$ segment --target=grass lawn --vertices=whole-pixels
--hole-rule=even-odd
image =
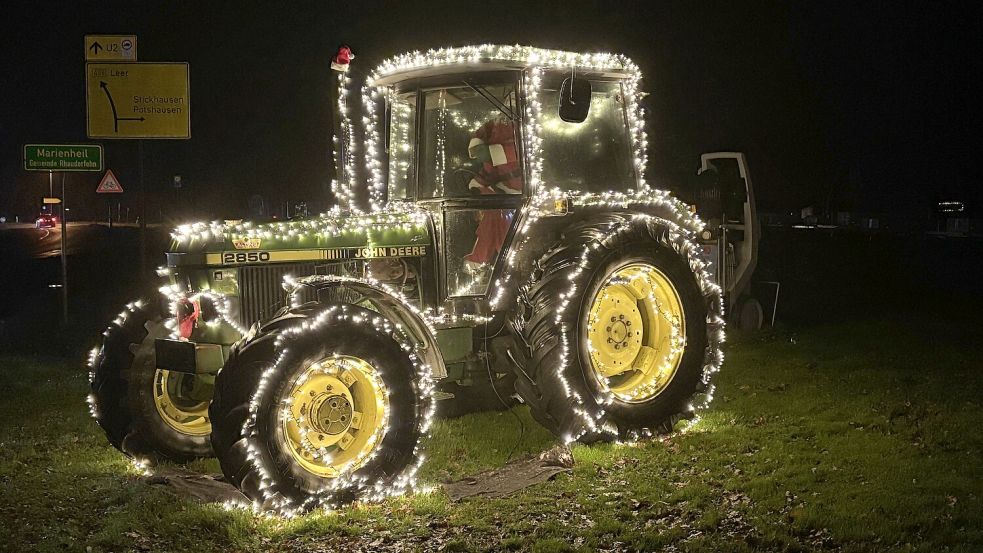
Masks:
[[[0,376],[6,384],[0,392],[0,551],[290,551],[469,550],[872,551],[983,551],[983,377],[977,353],[983,330],[977,326],[910,320],[844,324],[792,333],[774,333],[731,342],[714,403],[698,424],[684,434],[635,446],[574,447],[574,472],[501,500],[473,499],[451,504],[441,490],[385,502],[286,520],[182,500],[144,482],[131,464],[107,444],[100,429],[89,417],[84,399],[87,385],[81,359],[0,356]],[[518,436],[517,420],[507,413],[488,413],[438,423],[434,431],[423,476],[430,484],[502,465]],[[554,441],[519,407],[526,431],[516,451],[529,454],[549,448]],[[218,471],[214,460],[195,465],[198,470]]]

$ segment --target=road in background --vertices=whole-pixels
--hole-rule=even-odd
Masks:
[[[0,235],[7,244],[2,250],[12,251],[33,259],[41,259],[60,256],[61,247],[61,225],[51,228],[37,229],[33,223],[14,223],[12,224],[0,224]],[[69,255],[73,255],[80,250],[96,248],[98,245],[92,242],[106,239],[106,232],[111,228],[107,222],[68,222],[67,249]],[[138,223],[119,223],[113,222],[112,229],[138,229]],[[148,225],[148,227],[159,227],[161,225]]]

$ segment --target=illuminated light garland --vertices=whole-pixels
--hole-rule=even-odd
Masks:
[[[707,332],[708,343],[705,351],[701,383],[705,388],[704,399],[697,403],[690,403],[683,414],[689,418],[695,410],[705,408],[713,398],[713,388],[710,382],[712,375],[718,371],[723,361],[723,356],[720,346],[724,339],[724,324],[720,289],[712,280],[687,233],[670,221],[645,214],[634,214],[631,220],[613,227],[608,234],[585,245],[578,264],[567,276],[572,281],[589,266],[590,250],[599,247],[602,240],[610,240],[612,236],[629,231],[639,222],[663,225],[667,227],[669,245],[682,256],[696,276],[701,292],[708,303]],[[583,422],[583,427],[578,433],[561,436],[565,443],[575,442],[588,433],[596,433],[617,436],[616,432],[606,424],[604,406],[612,403],[617,398],[605,385],[601,397],[596,399],[597,409],[593,412],[581,396],[571,386],[567,374],[577,375],[578,367],[572,361],[572,344],[577,341],[576,329],[571,329],[563,321],[563,315],[579,291],[572,282],[570,288],[560,294],[560,303],[554,320],[560,327],[561,352],[560,361],[555,374],[568,398],[579,406],[573,409]],[[647,428],[629,435],[629,441],[650,437],[655,433]]]
[[[185,292],[176,284],[161,286],[159,290],[168,300],[169,316],[164,322],[165,326],[170,330],[172,339],[184,341],[188,340],[180,336],[177,323],[178,311],[178,306],[182,301],[199,302],[206,300],[212,303],[216,310],[219,319],[213,321],[205,321],[205,324],[211,326],[225,322],[238,332],[242,337],[248,333],[248,329],[242,327],[231,313],[232,308],[230,299],[224,294],[208,289],[192,293]]]
[[[389,321],[380,315],[371,317],[360,314],[351,314],[347,305],[332,305],[302,323],[282,330],[275,340],[276,357],[272,366],[263,372],[256,390],[249,401],[249,414],[241,430],[247,441],[247,460],[260,478],[259,488],[263,495],[262,503],[254,502],[253,507],[258,510],[267,509],[288,517],[292,517],[315,508],[336,508],[333,495],[341,490],[354,489],[362,501],[377,501],[390,497],[404,494],[415,487],[417,471],[425,459],[420,442],[428,435],[435,411],[434,398],[435,387],[431,368],[416,354],[421,346],[397,324]],[[324,325],[343,322],[367,327],[395,339],[410,360],[416,373],[415,384],[424,407],[419,422],[420,441],[414,447],[412,461],[396,479],[387,485],[370,482],[363,476],[355,475],[353,470],[344,470],[336,477],[326,481],[322,488],[311,493],[308,498],[298,503],[277,493],[272,475],[274,469],[266,465],[258,443],[261,439],[256,428],[260,408],[267,400],[266,396],[270,393],[270,380],[289,356],[289,347],[300,335],[315,332]],[[360,463],[370,462],[380,451],[373,448]],[[388,419],[379,441],[389,432]],[[403,304],[405,308],[419,311],[409,304]],[[304,284],[306,279],[299,279],[297,283]],[[385,367],[374,367],[381,372]]]
[[[367,83],[362,89],[363,112],[370,115],[363,116],[365,149],[365,156],[364,160],[369,197],[370,212],[382,211],[386,210],[385,195],[387,187],[387,179],[382,170],[384,165],[381,160],[382,151],[378,119],[378,108],[379,102],[383,97],[383,91]]]
[[[436,196],[444,196],[444,175],[446,168],[446,129],[445,131],[447,117],[446,100],[446,91],[442,89],[439,94],[438,100],[436,145],[435,162],[434,168],[436,180]]]
[[[119,330],[130,316],[143,308],[145,304],[141,299],[126,304],[124,308],[107,328],[103,331],[102,335],[107,338]],[[89,380],[90,384],[94,383],[97,366],[105,350],[104,344],[94,347],[87,353],[86,364],[89,370]],[[151,464],[149,460],[130,457],[131,465],[137,473],[143,476],[153,476],[150,468]],[[90,392],[86,397],[86,401],[90,416],[98,422],[99,415],[98,402],[94,393]]]
[[[704,407],[712,398],[713,388],[709,381],[724,359],[719,347],[723,340],[723,315],[719,289],[711,280],[696,252],[695,235],[704,224],[668,192],[649,188],[643,173],[648,162],[643,110],[638,101],[641,76],[636,65],[622,55],[601,53],[581,54],[519,46],[480,45],[409,53],[387,60],[374,71],[362,89],[364,137],[363,157],[370,213],[339,217],[341,210],[307,221],[294,221],[257,225],[249,223],[196,223],[179,227],[171,236],[179,243],[226,241],[241,237],[285,240],[335,236],[377,229],[428,229],[430,214],[409,204],[384,204],[389,177],[384,175],[378,106],[389,88],[374,85],[378,79],[418,69],[498,60],[522,63],[528,67],[524,93],[527,98],[523,128],[524,151],[530,197],[519,220],[512,247],[505,257],[505,268],[490,294],[489,304],[494,311],[507,294],[517,270],[518,252],[530,243],[537,220],[554,213],[554,200],[571,200],[573,205],[627,210],[659,208],[660,216],[633,215],[637,218],[657,220],[671,228],[669,244],[688,261],[709,304],[708,344],[704,357],[703,385],[707,388],[704,399],[689,406],[691,411]],[[570,68],[625,71],[624,89],[634,164],[638,178],[638,190],[595,194],[549,188],[542,180],[542,106],[540,98],[544,70]],[[603,406],[613,401],[609,391],[599,400],[597,410],[587,406],[569,387],[564,375],[569,369],[571,329],[563,327],[563,361],[556,371],[568,394],[578,402],[576,410],[587,430],[605,432]],[[478,315],[446,315],[441,308],[419,311],[397,291],[377,283],[421,316],[429,328],[464,321],[482,323],[491,319]],[[345,136],[354,137],[347,105],[348,76],[339,76],[339,108],[343,108]],[[339,206],[355,210],[354,180],[340,184]],[[573,286],[561,295],[561,309],[566,309],[577,289]],[[330,308],[323,317],[342,317],[344,308]],[[586,265],[589,243],[573,276],[579,274]],[[651,430],[643,429],[636,437],[652,436]],[[287,505],[285,511],[297,513],[300,507]],[[625,224],[611,232],[623,232],[630,226]],[[564,437],[567,442],[575,440],[583,434]],[[299,325],[297,332],[309,331],[309,326]],[[410,352],[415,344],[403,344]],[[354,164],[354,154],[345,161]]]
[[[455,110],[447,110],[447,113],[450,117],[451,122],[459,129],[465,131],[473,132],[478,129],[487,122],[487,115],[471,120],[462,112]]]
[[[298,240],[318,238],[332,238],[340,236],[378,230],[427,230],[429,216],[427,212],[411,204],[391,204],[375,212],[348,215],[336,212],[321,215],[313,219],[256,224],[248,222],[230,223],[217,221],[208,223],[202,222],[180,226],[170,235],[178,244],[192,244],[196,242],[227,242],[232,240],[253,238],[283,240]]]
[[[358,209],[355,191],[355,153],[354,128],[349,113],[348,99],[349,93],[348,87],[351,81],[347,72],[336,71],[338,96],[337,101],[337,111],[341,116],[340,126],[342,136],[334,136],[333,160],[336,168],[343,168],[341,179],[332,182],[332,187],[336,195],[338,209],[342,211],[357,211]],[[344,159],[338,159],[344,151]]]
[[[497,61],[504,62],[516,62],[531,66],[542,66],[558,68],[568,68],[572,67],[588,69],[605,70],[619,69],[629,72],[637,72],[637,67],[626,57],[620,54],[604,53],[579,53],[517,45],[504,45],[483,44],[468,46],[433,49],[423,52],[416,51],[399,55],[384,61],[374,70],[369,79],[369,83],[382,78],[405,72],[438,66],[461,65],[470,65]]]
[[[404,197],[405,191],[395,189],[396,180],[405,187],[412,175],[411,170],[413,159],[412,137],[410,130],[415,128],[415,122],[412,117],[415,110],[415,103],[412,108],[408,103],[399,99],[394,92],[390,92],[388,98],[391,115],[391,128],[398,132],[398,136],[389,142],[389,178],[387,183],[390,198]],[[394,170],[397,174],[398,179],[393,179]]]

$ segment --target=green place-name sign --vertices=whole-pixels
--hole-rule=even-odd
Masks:
[[[101,145],[30,144],[24,144],[24,170],[31,171],[48,171],[59,172],[82,171],[103,171],[103,149]]]

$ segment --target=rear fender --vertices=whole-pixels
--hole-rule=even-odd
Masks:
[[[703,223],[689,212],[687,206],[664,191],[651,189],[634,193],[615,196],[609,198],[596,195],[567,196],[567,214],[556,216],[531,216],[527,211],[519,222],[519,228],[505,257],[506,261],[496,275],[495,284],[489,299],[491,309],[495,311],[510,311],[514,308],[520,286],[527,282],[538,260],[557,243],[568,229],[587,223],[609,214],[654,216],[675,225],[685,234],[695,236],[703,227]]]

